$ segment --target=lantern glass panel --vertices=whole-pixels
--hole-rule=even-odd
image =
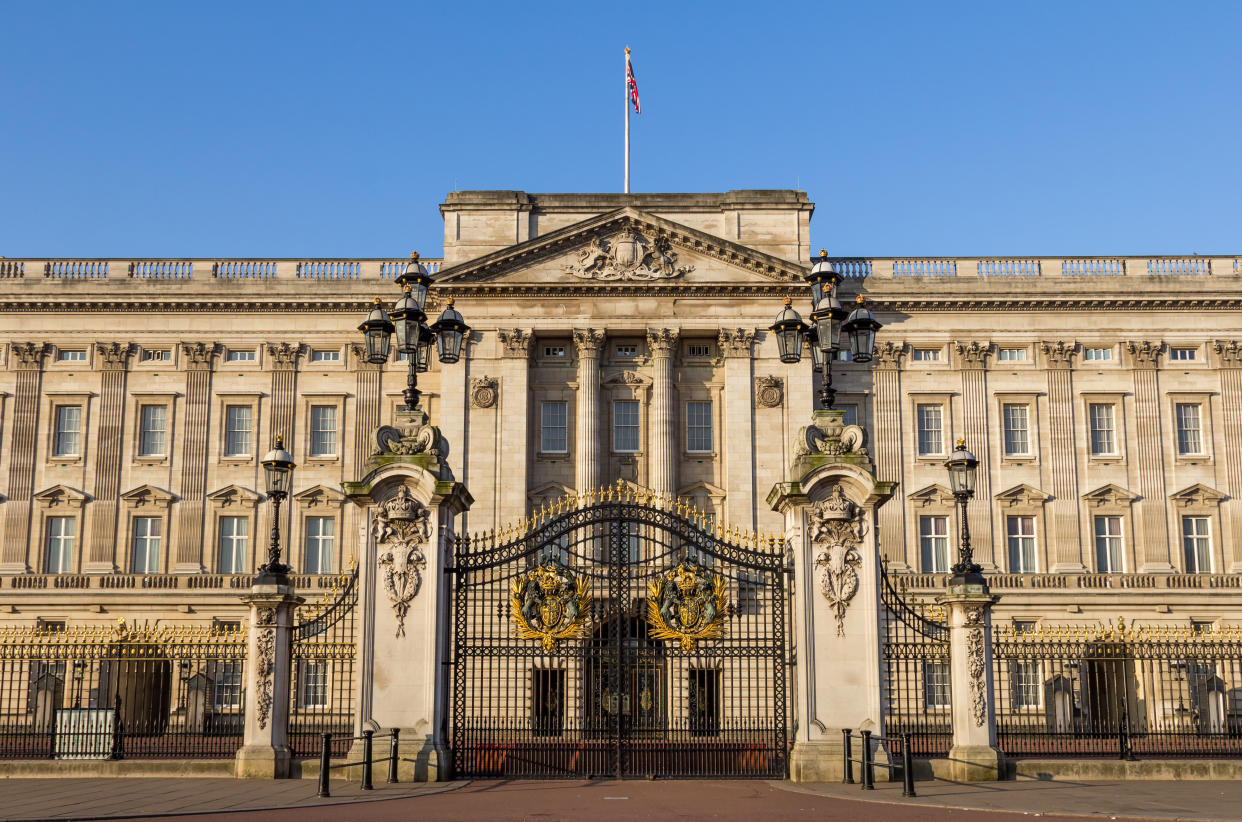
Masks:
[[[853,327],[849,333],[852,361],[860,363],[869,362],[873,357],[875,334],[874,330],[862,325]]]
[[[389,358],[391,339],[390,333],[386,330],[381,328],[369,328],[365,333],[367,361],[373,364],[385,363]]]
[[[441,362],[447,364],[455,363],[459,360],[464,336],[460,330],[452,328],[441,328],[437,335],[437,352]]]
[[[802,336],[797,328],[787,328],[777,331],[777,341],[780,358],[783,363],[797,363],[801,358]]]
[[[287,494],[290,486],[292,471],[291,466],[277,462],[278,463],[265,463],[264,466],[267,491],[269,495],[278,494]]]

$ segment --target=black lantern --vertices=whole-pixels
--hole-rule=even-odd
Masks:
[[[415,363],[417,372],[422,373],[426,372],[430,369],[432,345],[436,340],[436,336],[426,325],[420,324],[417,330],[416,358]]]
[[[462,316],[454,307],[453,299],[449,297],[445,308],[431,328],[436,336],[437,350],[438,356],[441,362],[447,364],[455,363],[459,360],[465,333],[469,330]]]
[[[813,369],[822,373],[827,356],[826,352],[819,345],[818,333],[815,327],[811,326],[807,333],[807,344],[811,353]]]
[[[293,472],[295,466],[290,453],[284,450],[282,435],[278,434],[274,448],[260,461],[265,471],[266,490],[273,503],[271,538],[268,553],[268,561],[260,567],[259,583],[278,584],[286,584],[290,567],[280,562],[279,523],[280,502],[287,497],[290,491]]]
[[[800,316],[791,306],[791,299],[787,296],[784,307],[769,330],[775,332],[780,359],[784,363],[795,363],[800,362],[803,337],[808,328]]]
[[[964,439],[959,439],[955,449],[945,464],[950,476],[950,487],[955,496],[962,494],[968,498],[973,496],[974,492],[978,461],[965,447]]]
[[[812,288],[812,309],[817,308],[825,297],[825,289],[830,295],[842,279],[828,258],[826,249],[821,249],[820,257],[813,266],[811,272],[807,278]]]
[[[852,361],[856,363],[865,363],[870,361],[873,357],[876,332],[881,326],[872,313],[865,305],[863,297],[860,293],[857,298],[857,306],[849,316],[842,329],[848,338]]]
[[[411,252],[410,261],[396,281],[399,286],[409,286],[411,296],[420,312],[424,310],[426,302],[428,291],[432,281],[426,269],[419,261],[419,252]]]
[[[840,349],[840,334],[842,323],[847,317],[849,313],[841,304],[834,294],[830,294],[819,302],[811,315],[811,320],[815,324],[820,348],[824,351],[834,352]]]
[[[408,356],[415,355],[420,341],[420,336],[419,332],[426,318],[422,307],[418,305],[412,294],[412,286],[406,285],[402,296],[394,306],[393,310],[389,315],[394,324],[398,351]]]
[[[974,494],[978,460],[966,449],[964,440],[959,438],[955,449],[945,464],[950,476],[950,486],[959,507],[960,537],[958,560],[951,568],[954,584],[983,584],[982,567],[973,562],[973,554],[970,539],[967,511],[967,503]]]
[[[364,335],[367,361],[374,364],[385,363],[389,357],[391,335],[395,327],[382,307],[381,299],[377,297],[371,310],[366,319],[358,328]]]

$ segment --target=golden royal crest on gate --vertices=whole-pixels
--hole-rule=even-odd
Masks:
[[[653,638],[679,640],[682,649],[687,652],[695,651],[697,641],[721,638],[725,632],[725,619],[728,609],[725,578],[718,574],[711,574],[706,568],[690,560],[683,560],[677,567],[656,578],[649,584],[648,619],[651,626],[650,634]]]
[[[586,637],[590,601],[588,580],[575,574],[571,569],[556,559],[551,559],[511,581],[511,617],[521,639],[540,639],[544,650],[549,653],[555,651],[560,640]]]

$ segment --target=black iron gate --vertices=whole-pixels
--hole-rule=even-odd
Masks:
[[[711,519],[673,500],[619,485],[587,498],[566,498],[506,532],[458,538],[455,553],[452,744],[457,777],[719,776],[781,778],[787,774],[787,672],[785,551],[781,541],[719,528]]]
[[[903,575],[892,577],[882,563],[881,570],[884,627],[882,649],[885,675],[882,690],[886,730],[890,734],[910,733],[913,756],[934,757],[946,756],[952,743],[951,688],[948,629],[943,609],[928,599],[914,595],[905,589]]]

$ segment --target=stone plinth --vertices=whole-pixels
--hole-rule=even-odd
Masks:
[[[250,608],[245,676],[244,744],[235,757],[235,775],[239,778],[269,779],[291,777],[291,755],[287,738],[290,698],[293,610],[305,600],[295,595],[292,585],[265,581],[260,577],[260,583],[253,586],[251,593],[241,598]]]
[[[948,618],[951,668],[953,745],[949,753],[949,765],[953,780],[970,782],[1003,780],[1005,772],[1004,758],[997,746],[992,659],[991,609],[998,598],[990,594],[986,583],[977,575],[953,578],[948,594],[939,598],[938,602],[945,607]]]

